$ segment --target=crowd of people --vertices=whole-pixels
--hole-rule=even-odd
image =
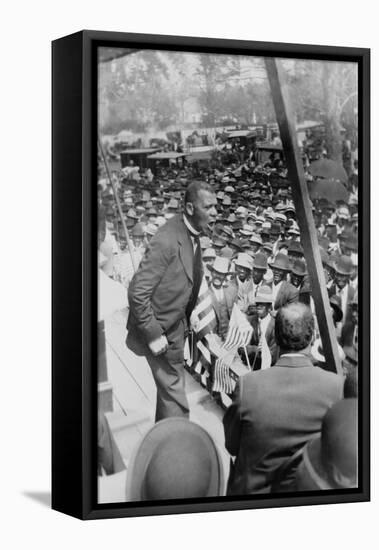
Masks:
[[[326,460],[324,429],[335,430],[340,418],[355,414],[358,394],[358,209],[357,166],[349,177],[345,200],[333,201],[323,196],[312,201],[312,211],[344,377],[338,376],[325,359],[317,323],[314,300],[289,179],[285,163],[271,156],[264,165],[258,165],[251,159],[215,167],[171,166],[154,176],[150,170],[136,179],[120,171],[112,174],[113,186],[100,171],[98,190],[99,216],[103,230],[99,239],[99,266],[104,274],[127,289],[130,307],[127,344],[133,352],[146,357],[157,387],[156,423],[174,417],[188,418],[189,412],[183,381],[184,348],[201,284],[206,281],[215,322],[211,329],[225,342],[233,307],[237,305],[252,327],[251,338],[240,357],[250,371],[238,381],[224,419],[225,445],[232,458],[227,494],[247,494],[261,492],[350,487],[356,485],[356,418],[344,429],[350,442],[339,441],[338,445],[350,446],[344,461],[331,465]],[[120,219],[114,195],[115,189],[120,201],[124,220]],[[313,178],[305,165],[307,181]],[[124,222],[130,238],[126,239]]]

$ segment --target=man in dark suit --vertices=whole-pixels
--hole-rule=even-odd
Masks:
[[[224,285],[229,271],[229,258],[217,257],[211,269],[211,279],[209,287],[210,291],[210,296],[215,314],[217,323],[216,327],[216,331],[222,340],[225,340],[228,330],[230,318],[234,303],[237,301],[238,295],[237,286],[229,284]]]
[[[254,283],[251,277],[253,268],[253,258],[248,254],[243,252],[238,254],[237,258],[234,260],[235,270],[235,276],[231,281],[229,286],[234,288],[238,296],[238,306],[240,310],[246,313],[248,309],[250,297],[254,289]]]
[[[256,370],[268,368],[275,363],[278,356],[278,350],[275,335],[275,318],[271,315],[272,305],[272,291],[269,286],[263,285],[259,290],[255,298],[254,313],[248,318],[253,328],[252,337],[250,343],[246,348],[249,358],[252,370]]]
[[[329,407],[342,398],[343,384],[343,377],[314,366],[309,357],[311,343],[314,330],[314,319],[309,307],[301,303],[294,303],[280,309],[275,319],[275,336],[280,349],[280,357],[276,364],[268,369],[249,373],[239,379],[232,404],[224,416],[225,445],[230,454],[235,458],[228,484],[228,494],[238,495],[270,492],[279,468],[311,439],[319,434],[324,416]],[[282,481],[279,491],[285,490],[286,483],[291,480],[293,472],[289,472],[288,478]]]
[[[290,283],[287,279],[288,274],[291,270],[291,265],[287,255],[279,253],[275,257],[274,261],[269,264],[273,274],[273,281],[272,285],[273,297],[273,308],[276,310],[290,303],[298,302],[299,296],[299,290]]]
[[[201,252],[199,237],[216,218],[216,197],[211,187],[203,182],[194,182],[188,186],[184,199],[184,213],[177,215],[160,228],[150,242],[142,261],[130,284],[128,293],[130,308],[128,327],[127,345],[136,354],[145,356],[151,369],[157,388],[156,422],[164,418],[175,416],[189,417],[189,408],[184,386],[184,341],[190,315],[195,305],[203,275]]]
[[[350,277],[353,272],[353,263],[350,257],[342,255],[337,258],[334,265],[335,269],[335,283],[329,289],[329,296],[338,295],[341,300],[341,307],[343,315],[341,322],[337,327],[337,332],[339,336],[344,325],[351,322],[351,310],[349,306],[353,300],[356,291],[350,283]]]

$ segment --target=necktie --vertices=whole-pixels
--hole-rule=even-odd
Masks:
[[[200,239],[197,235],[194,239],[196,248],[194,253],[193,272],[193,285],[191,294],[186,310],[187,317],[189,318],[196,304],[197,299],[202,280],[203,272],[202,260],[202,256],[200,243]]]

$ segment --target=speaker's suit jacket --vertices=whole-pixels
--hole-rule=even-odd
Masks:
[[[130,307],[127,342],[128,347],[138,355],[145,355],[151,368],[157,387],[157,401],[156,420],[171,416],[188,416],[188,405],[184,390],[184,338],[187,327],[186,310],[191,294],[193,283],[194,251],[189,231],[184,223],[182,214],[173,218],[160,228],[150,242],[141,263],[130,284],[128,294]],[[169,344],[167,352],[158,356],[152,356],[147,344],[158,338],[163,334],[166,336]]]

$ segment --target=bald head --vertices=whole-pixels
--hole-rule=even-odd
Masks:
[[[297,352],[306,349],[311,343],[314,330],[314,320],[310,307],[298,302],[283,307],[278,311],[275,322],[275,335],[277,343],[283,352]]]

